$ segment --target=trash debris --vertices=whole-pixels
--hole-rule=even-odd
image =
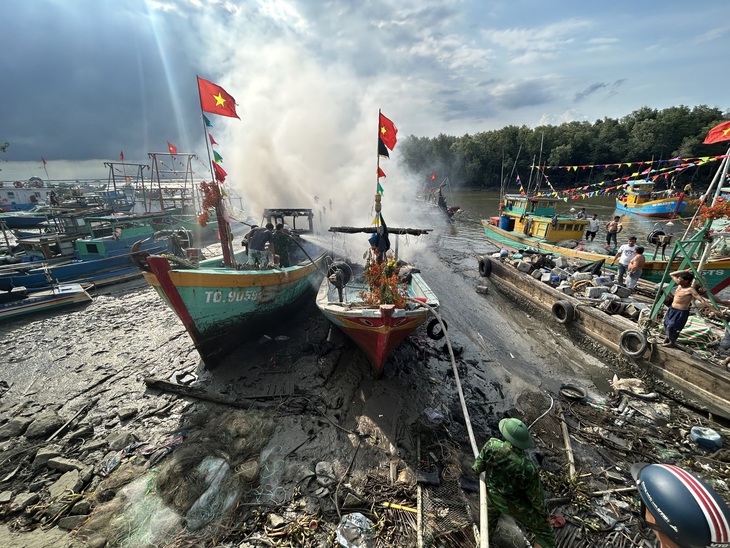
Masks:
[[[435,424],[442,424],[445,420],[444,415],[432,408],[429,407],[424,409],[424,412],[429,420],[431,422]]]
[[[691,439],[701,446],[713,451],[716,451],[722,448],[723,441],[720,435],[714,430],[707,427],[695,426],[691,428],[690,435]]]
[[[336,531],[336,538],[340,546],[347,548],[366,548],[374,545],[374,539],[372,533],[373,524],[367,517],[360,513],[353,513],[343,517]]]

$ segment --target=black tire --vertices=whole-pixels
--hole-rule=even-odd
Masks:
[[[636,358],[642,356],[647,351],[649,344],[642,332],[635,330],[627,330],[621,333],[619,344],[621,352],[627,356]]]
[[[490,258],[481,258],[479,261],[479,272],[482,277],[490,277],[492,270],[492,266]]]
[[[427,324],[427,333],[429,337],[434,340],[439,340],[444,337],[445,333],[442,329],[438,319],[434,318]],[[448,329],[448,326],[444,320],[442,320],[445,329]]]
[[[563,384],[560,388],[559,393],[567,399],[582,402],[586,401],[587,397],[587,391],[584,389],[575,385],[567,384]]]
[[[658,243],[658,237],[666,235],[665,234],[665,232],[659,229],[654,230],[648,234],[647,238],[647,242],[650,244],[655,245]]]
[[[558,301],[552,305],[552,313],[554,318],[561,324],[568,325],[574,321],[575,317],[575,310],[573,304],[568,301]]]

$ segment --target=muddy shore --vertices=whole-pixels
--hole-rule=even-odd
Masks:
[[[443,341],[432,341],[422,329],[396,350],[382,379],[374,380],[363,356],[327,324],[312,302],[263,339],[245,342],[214,371],[206,371],[178,319],[142,281],[97,291],[90,305],[58,315],[41,316],[0,326],[0,349],[5,357],[0,414],[1,546],[202,546],[333,546],[342,517],[357,512],[371,520],[380,546],[416,546],[415,518],[419,491],[431,542],[445,546],[474,546],[471,522],[479,510],[469,467],[473,458],[451,362]],[[640,376],[621,361],[578,345],[565,328],[508,299],[478,275],[476,255],[492,251],[489,245],[444,229],[416,253],[415,264],[439,296],[477,445],[496,434],[498,420],[510,414],[530,423],[538,445],[533,455],[545,471],[545,484],[552,511],[567,521],[557,532],[561,546],[637,546],[642,534],[633,512],[628,465],[639,460],[677,463],[712,481],[727,501],[728,464],[721,455],[691,444],[686,433],[691,425],[717,425],[665,397],[640,411],[618,415],[609,379]],[[584,388],[593,405],[560,396],[564,382]],[[514,546],[516,530],[505,527],[493,541],[493,546]],[[216,498],[202,499],[216,476]],[[576,472],[571,478],[568,453],[572,453]],[[568,427],[570,452],[566,448],[563,423]]]

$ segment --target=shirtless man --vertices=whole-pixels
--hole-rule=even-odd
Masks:
[[[670,273],[670,276],[677,286],[671,306],[667,312],[664,319],[664,326],[667,340],[662,346],[676,348],[676,341],[681,331],[686,325],[689,315],[689,310],[692,303],[693,299],[697,299],[705,305],[711,305],[708,301],[698,293],[698,291],[691,285],[694,279],[694,275],[691,270],[681,270]]]
[[[635,288],[642,273],[644,264],[645,264],[646,260],[643,254],[644,252],[644,247],[640,246],[636,246],[633,258],[630,261],[628,267],[628,275],[626,283],[626,287],[632,290]]]

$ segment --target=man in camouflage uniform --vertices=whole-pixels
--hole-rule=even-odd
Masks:
[[[472,470],[478,474],[485,472],[486,476],[488,507],[488,527],[490,538],[495,531],[499,517],[503,513],[511,516],[521,523],[536,536],[536,547],[554,548],[556,544],[553,528],[548,521],[548,514],[545,504],[543,490],[536,465],[525,455],[525,450],[533,446],[534,442],[525,424],[518,419],[510,418],[500,420],[499,429],[506,441],[493,438],[486,442],[472,466]]]

